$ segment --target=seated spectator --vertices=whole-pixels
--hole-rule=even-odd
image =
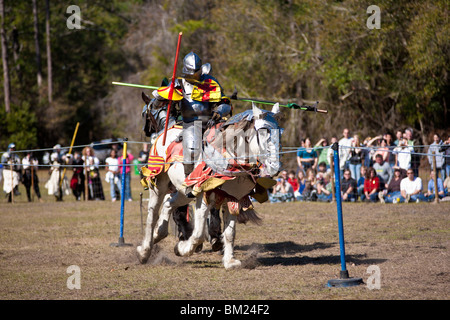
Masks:
[[[280,202],[287,202],[294,201],[294,194],[292,186],[284,179],[284,178],[280,177],[277,180],[277,184],[275,185],[273,189],[273,193],[269,195],[269,199],[271,203]]]
[[[392,178],[393,174],[392,168],[391,167],[388,162],[386,162],[383,158],[381,154],[377,154],[375,158],[375,162],[373,166],[377,174],[380,179],[380,189],[383,190],[387,188]]]
[[[430,179],[428,183],[428,186],[427,191],[424,195],[427,200],[430,201],[434,201],[435,199],[435,183],[434,178],[435,180],[435,174],[434,170],[431,170],[430,175]],[[445,192],[443,183],[441,178],[438,177],[436,181],[437,183],[438,196],[440,200],[441,199],[446,195]]]
[[[299,183],[297,178],[295,176],[295,171],[291,170],[288,174],[288,178],[287,180],[289,184],[293,187],[293,191],[295,195],[296,191],[297,193],[299,188]]]
[[[322,178],[318,179],[316,187],[317,193],[317,200],[323,202],[330,202],[332,199],[332,188],[331,181],[329,173],[326,173]]]
[[[308,201],[314,201],[318,198],[316,194],[317,192],[316,188],[317,182],[316,174],[315,170],[311,169],[308,169],[306,175],[305,185],[304,189],[302,193],[303,200]]]
[[[294,195],[295,199],[299,201],[303,200],[303,198],[302,194],[305,188],[305,184],[306,180],[304,172],[300,170],[297,175],[297,182],[299,186],[298,190],[296,191],[294,191]]]
[[[406,178],[402,179],[401,184],[401,197],[395,202],[400,202],[404,201],[406,203],[412,201],[416,202],[427,201],[422,192],[423,184],[422,186],[422,181],[420,177],[415,177],[413,169],[408,169]]]
[[[367,171],[364,183],[364,189],[365,201],[368,202],[376,202],[378,199],[378,193],[380,189],[380,185],[379,178],[376,173],[375,169],[373,167],[369,167]]]
[[[366,166],[362,166],[360,170],[360,177],[357,182],[357,194],[361,201],[364,201],[365,197],[364,190],[364,186],[365,176],[367,171]]]
[[[355,202],[357,199],[357,185],[355,179],[352,178],[350,170],[346,169],[345,171],[344,169],[344,176],[341,181],[341,186],[342,200],[344,201],[351,202]]]
[[[442,200],[443,201],[450,201],[450,176],[446,176],[448,177],[443,181],[444,191],[446,195]]]
[[[394,203],[394,199],[397,204],[397,199],[400,198],[401,194],[400,187],[401,182],[406,176],[406,170],[402,169],[403,168],[396,167],[394,170],[394,175],[386,189],[382,191],[380,191],[378,195],[381,203]]]
[[[445,141],[441,146],[439,150],[439,151],[443,153],[444,157],[444,165],[443,165],[445,169],[445,177],[441,177],[444,181],[445,183],[446,178],[449,178],[450,176],[450,134]]]

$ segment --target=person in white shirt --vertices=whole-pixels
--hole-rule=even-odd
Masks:
[[[107,173],[106,174],[105,180],[110,184],[110,193],[112,201],[112,202],[116,202],[117,198],[116,194],[120,194],[120,190],[119,167],[119,159],[118,159],[116,150],[112,149],[110,153],[110,157],[109,157],[105,160]]]
[[[350,135],[349,129],[345,128],[343,131],[343,138],[340,139],[338,143],[339,143],[339,157],[340,171],[340,175],[342,178],[344,169],[348,168],[348,162],[350,158],[350,153],[352,145],[353,138]]]
[[[412,169],[407,169],[407,177],[402,180],[400,186],[401,195],[405,203],[407,203],[410,201],[418,202],[423,201],[427,201],[422,191],[423,187],[422,181],[420,177],[415,177]]]

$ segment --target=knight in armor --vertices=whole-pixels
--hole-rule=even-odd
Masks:
[[[173,96],[172,97],[172,104],[177,106],[174,111],[169,117],[169,127],[176,122],[178,116],[181,116],[183,131],[182,135],[184,166],[186,176],[193,171],[195,162],[201,153],[203,132],[209,127],[213,125],[224,117],[230,116],[232,111],[230,100],[223,94],[223,90],[218,81],[210,75],[211,67],[209,63],[203,64],[199,56],[192,51],[183,58],[182,77],[175,79]],[[164,125],[167,117],[168,96],[170,84],[155,91],[153,93],[154,98],[144,107],[143,116],[147,116],[146,126],[144,126],[144,130],[149,137],[148,128],[152,127],[156,127],[160,129],[158,134],[164,129]],[[149,111],[154,118],[148,121]]]

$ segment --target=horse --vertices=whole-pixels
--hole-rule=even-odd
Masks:
[[[236,115],[212,128],[204,132],[201,158],[197,160],[194,171],[186,177],[180,155],[182,151],[178,150],[178,158],[167,149],[174,149],[182,136],[182,129],[174,126],[167,130],[166,145],[162,144],[161,134],[156,140],[151,149],[151,155],[158,155],[164,162],[164,168],[152,177],[149,192],[148,214],[144,237],[141,244],[136,249],[140,263],[147,263],[154,245],[168,235],[168,221],[173,211],[194,201],[194,226],[190,238],[178,241],[174,249],[175,254],[182,256],[191,256],[205,239],[208,214],[211,210],[222,208],[224,220],[224,230],[221,237],[223,244],[223,264],[226,269],[239,267],[242,263],[234,257],[234,244],[237,220],[258,222],[260,219],[254,211],[249,195],[264,201],[267,197],[267,189],[275,184],[272,178],[281,168],[279,153],[281,146],[279,140],[282,130],[277,123],[281,115],[278,104],[274,105],[271,112],[259,109],[253,104],[252,109]]]

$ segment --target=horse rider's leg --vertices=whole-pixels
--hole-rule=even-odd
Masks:
[[[194,229],[191,236],[188,240],[178,242],[174,249],[175,254],[181,256],[189,256],[193,254],[198,245],[202,244],[205,239],[206,234],[205,230],[207,230],[206,225],[207,216],[212,205],[213,204],[206,204],[203,200],[203,196],[201,193],[196,200],[196,207],[194,217]]]
[[[218,209],[214,207],[213,206],[210,210],[210,217],[209,222],[208,231],[210,238],[210,242],[212,246],[212,250],[215,252],[219,251],[223,249],[223,244],[221,238],[221,227],[220,208]]]
[[[188,199],[185,195],[179,192],[176,192],[171,194],[167,194],[164,198],[158,222],[154,231],[154,244],[165,238],[168,234],[168,226],[170,217],[174,210],[179,207],[188,204],[193,199]]]
[[[137,247],[137,252],[138,258],[141,263],[146,263],[151,253],[152,248],[154,243],[153,238],[153,231],[157,222],[159,213],[159,209],[167,191],[167,185],[165,184],[160,188],[155,187],[149,189],[149,194],[148,213],[144,237],[141,245]]]
[[[224,248],[224,255],[222,260],[225,268],[227,269],[240,267],[242,262],[234,258],[234,243],[236,231],[236,225],[237,215],[230,215],[228,208],[225,208],[223,215],[224,215],[224,231],[222,235],[222,239]]]

